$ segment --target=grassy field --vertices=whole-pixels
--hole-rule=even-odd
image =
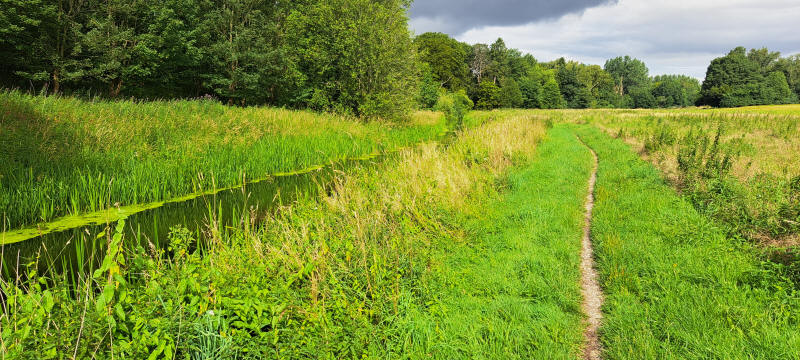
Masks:
[[[638,153],[657,167],[677,190],[687,196],[698,209],[728,226],[730,232],[769,246],[788,247],[800,245],[800,109],[795,105],[735,109],[681,109],[657,111],[648,110],[567,112],[561,115],[577,122],[588,122],[631,144]]]
[[[132,205],[180,197],[202,189],[230,186],[278,172],[293,171],[347,157],[355,157],[381,150],[392,149],[435,138],[447,129],[442,116],[431,112],[417,112],[405,123],[364,122],[337,116],[268,108],[230,108],[211,101],[139,102],[131,101],[106,102],[54,97],[34,97],[15,92],[1,92],[0,97],[0,200],[0,231],[51,220],[59,216],[96,211],[119,205]]]
[[[601,330],[607,358],[622,359],[674,358],[679,359],[794,359],[800,355],[800,294],[796,283],[789,278],[786,266],[760,261],[752,245],[728,237],[715,223],[697,212],[689,202],[681,198],[663,182],[661,175],[621,141],[614,140],[594,129],[583,127],[579,133],[596,151],[600,159],[592,233],[596,248],[596,258],[606,296],[604,311],[606,318]]]
[[[55,273],[41,274],[31,265],[25,278],[3,280],[0,353],[9,358],[171,358],[476,359],[581,358],[585,321],[582,311],[580,255],[584,208],[593,159],[584,141],[599,157],[591,235],[605,301],[600,335],[605,359],[797,359],[800,354],[800,261],[791,255],[798,248],[787,240],[797,235],[795,171],[798,119],[792,107],[727,110],[685,109],[663,110],[578,110],[472,112],[464,121],[464,128],[446,142],[427,141],[370,164],[357,164],[338,175],[319,197],[304,196],[260,220],[220,228],[211,220],[203,237],[181,226],[171,229],[167,248],[134,247],[123,234],[124,220],[106,231],[106,258],[98,269],[71,277]],[[285,122],[304,114],[320,126],[290,130],[299,139],[287,146],[304,146],[347,133],[359,134],[316,158],[294,157],[295,164],[341,153],[352,154],[434,137],[442,123],[439,114],[419,113],[409,125],[365,124],[318,115],[286,112]],[[219,108],[229,112],[253,112],[249,122],[282,110]],[[181,106],[217,109],[213,104],[185,102]],[[83,106],[121,106],[126,103],[79,103]],[[370,142],[370,134],[385,134],[385,142]]]

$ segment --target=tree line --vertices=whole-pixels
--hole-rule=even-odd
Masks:
[[[337,112],[367,117],[399,118],[415,107],[434,108],[443,103],[485,109],[504,107],[531,108],[646,108],[700,105],[735,106],[796,102],[800,91],[800,56],[781,58],[777,52],[739,48],[711,63],[704,83],[684,75],[651,76],[643,61],[626,56],[609,59],[602,67],[561,59],[541,63],[531,55],[506,46],[502,38],[491,44],[466,44],[441,33],[426,33],[415,37],[409,32],[407,11],[412,0],[301,0],[285,1],[229,0],[1,0],[0,19],[0,86],[42,93],[65,93],[78,96],[131,97],[144,99],[212,97],[232,105],[266,105]]]
[[[301,0],[283,1],[235,0],[3,0],[0,17],[0,85],[38,92],[110,97],[167,98],[215,97],[226,103],[246,106],[260,104],[341,112],[362,116],[396,116],[414,107],[418,69],[407,17],[410,0]]]
[[[538,62],[532,55],[508,48],[502,38],[491,44],[469,44],[458,41],[443,33],[426,33],[414,38],[423,64],[419,102],[426,107],[434,107],[437,92],[465,92],[479,109],[505,108],[636,108],[681,107],[697,105],[724,106],[737,106],[767,104],[780,104],[796,102],[800,93],[800,56],[781,58],[779,53],[762,49],[747,51],[743,48],[737,48],[728,55],[714,60],[708,69],[708,74],[702,85],[697,79],[684,75],[666,75],[650,76],[646,64],[640,60],[626,56],[616,57],[605,62],[604,66],[584,64],[562,58],[549,62]]]

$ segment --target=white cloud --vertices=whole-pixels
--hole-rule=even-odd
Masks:
[[[645,61],[653,74],[680,73],[702,78],[708,65],[713,58],[723,55],[736,46],[751,48],[767,47],[774,51],[781,51],[786,55],[800,52],[800,0],[691,0],[656,1],[648,0],[621,0],[615,4],[589,8],[578,14],[570,14],[554,20],[539,21],[525,25],[484,27],[468,30],[456,38],[469,43],[491,43],[499,37],[503,37],[508,46],[530,53],[542,61],[548,61],[560,57],[602,65],[606,59],[621,55],[629,55]],[[414,29],[434,30],[443,23],[441,19],[419,20],[411,24]]]

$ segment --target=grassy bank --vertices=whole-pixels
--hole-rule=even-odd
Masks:
[[[555,159],[561,148],[572,149],[577,144],[560,133],[542,152],[536,166],[506,178],[509,168],[530,163],[547,127],[540,121],[524,116],[499,119],[461,133],[447,149],[431,143],[403,151],[383,166],[358,168],[338,179],[333,192],[320,199],[305,199],[283,208],[261,225],[214,230],[206,252],[193,252],[195,241],[186,229],[173,228],[169,249],[124,250],[125,237],[111,236],[104,266],[79,280],[78,297],[66,290],[64,279],[47,279],[55,285],[45,289],[35,273],[26,282],[2,284],[8,297],[0,321],[3,353],[13,358],[56,358],[60,356],[140,358],[217,356],[223,358],[402,358],[414,353],[424,358],[429,351],[438,358],[467,357],[482,353],[504,354],[505,349],[518,349],[523,354],[554,352],[574,355],[580,331],[574,327],[580,322],[576,265],[581,207],[589,158],[579,153],[566,158],[574,168],[559,168],[564,159]],[[462,310],[476,316],[486,309],[486,325],[462,318]],[[544,276],[563,276],[555,292]],[[531,205],[531,195],[541,196],[544,201]],[[450,272],[458,267],[463,279]],[[521,231],[504,230],[508,225]],[[460,299],[458,293],[471,294]]]
[[[665,183],[657,170],[639,158],[629,146],[589,127],[583,127],[580,132],[583,138],[598,154],[600,161],[592,233],[594,238],[597,261],[606,297],[604,325],[601,330],[607,358],[620,359],[640,358],[645,359],[659,358],[792,359],[800,355],[800,293],[783,266],[760,261],[751,245],[726,237],[724,231],[694,209],[691,203],[680,197]]]
[[[434,138],[445,130],[444,120],[438,113],[416,112],[407,123],[362,122],[337,116],[269,108],[232,108],[209,101],[138,102],[132,101],[107,102],[55,97],[34,97],[15,92],[1,92],[0,97],[0,207],[1,230],[50,220],[58,216],[102,210],[115,205],[130,205],[179,197],[201,189],[229,186],[277,172],[296,170],[338,159],[357,156],[384,149],[391,149]]]

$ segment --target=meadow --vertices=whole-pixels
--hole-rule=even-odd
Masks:
[[[192,125],[213,109],[244,120],[206,120],[205,126],[230,121],[216,130],[197,131],[193,139],[175,134],[157,154],[205,141],[211,149],[244,146],[266,137],[294,136],[287,147],[320,143],[323,153],[292,158],[298,168],[343,155],[352,156],[384,147],[405,145],[394,154],[334,170],[329,184],[319,184],[320,190],[279,205],[271,212],[224,225],[210,211],[202,229],[174,225],[163,247],[153,247],[129,237],[130,219],[108,224],[101,234],[103,258],[98,267],[75,274],[41,272],[34,260],[22,266],[24,276],[3,279],[0,353],[9,358],[136,358],[247,359],[266,358],[475,359],[581,358],[584,353],[586,317],[582,309],[580,254],[589,177],[593,170],[592,149],[599,158],[591,232],[596,267],[605,299],[599,336],[603,359],[687,358],[792,359],[800,356],[800,271],[796,255],[796,180],[799,113],[792,106],[730,110],[686,109],[652,110],[502,110],[469,112],[453,136],[441,141],[435,136],[445,127],[446,115],[430,112],[417,113],[405,124],[367,123],[311,113],[262,108],[230,109],[203,102],[176,102],[194,114]],[[81,108],[123,106],[129,102],[88,104],[66,99],[21,98],[29,102],[74,101]],[[254,127],[242,133],[253,138],[237,146],[239,121]],[[325,147],[343,133],[353,134],[337,147]],[[286,114],[269,122],[262,119],[265,114]],[[144,105],[166,111],[164,102]],[[297,170],[287,160],[282,171]]]
[[[177,198],[204,190],[234,186],[275,173],[298,170],[338,160],[401,147],[440,136],[447,128],[442,116],[432,112],[413,113],[405,122],[365,122],[341,116],[270,108],[231,108],[214,101],[86,101],[73,98],[30,96],[14,91],[3,91],[0,95],[0,186],[0,230],[9,230],[44,222],[66,215],[82,214],[120,206],[135,205]]]
[[[606,111],[590,111],[577,116],[567,115],[573,119],[590,123],[633,146],[635,151],[658,168],[675,188],[690,199],[693,204],[704,213],[726,224],[730,233],[773,247],[791,247],[800,245],[800,108],[796,105],[750,107],[735,109],[697,109]]]

